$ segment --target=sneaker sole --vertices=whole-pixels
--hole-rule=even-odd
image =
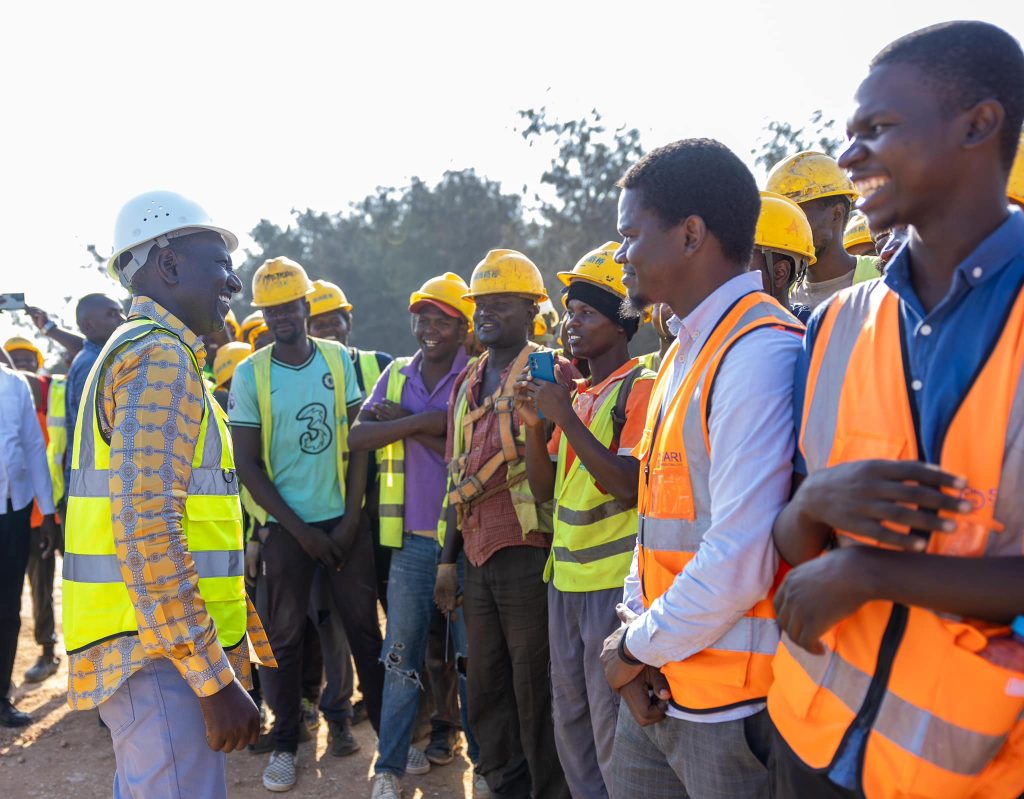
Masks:
[[[417,776],[421,776],[429,773],[431,771],[429,762],[426,767],[417,767],[411,768],[407,767],[405,773],[409,775]]]
[[[266,790],[278,793],[289,791],[294,788],[296,783],[292,783],[287,785],[281,784],[269,783],[265,780],[263,780],[263,785]]]
[[[454,761],[455,757],[454,753],[446,755],[434,755],[430,753],[425,753],[425,755],[431,764],[441,766],[448,765]]]

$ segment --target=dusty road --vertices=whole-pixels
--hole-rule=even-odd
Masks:
[[[33,715],[34,723],[23,730],[0,729],[0,796],[4,799],[27,799],[36,797],[50,799],[108,799],[111,795],[114,760],[109,735],[99,724],[96,712],[70,713],[65,701],[67,674],[65,657],[57,674],[40,684],[22,683],[22,675],[40,653],[32,638],[32,617],[31,600],[26,587],[22,604],[22,628],[14,674],[15,702],[20,709]],[[327,727],[321,723],[318,741],[300,744],[298,785],[287,796],[301,799],[320,797],[335,799],[369,797],[376,738],[368,722],[353,728],[362,750],[346,758],[333,758],[326,753]],[[403,783],[406,799],[426,797],[472,797],[472,767],[464,755],[445,767],[435,767],[428,775],[406,778]],[[228,756],[228,783],[230,796],[239,799],[266,799],[275,795],[262,788],[261,773],[268,756],[239,752]],[[54,601],[60,601],[59,584]]]

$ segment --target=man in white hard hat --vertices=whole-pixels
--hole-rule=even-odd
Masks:
[[[229,254],[238,244],[234,235],[213,225],[204,210],[190,200],[168,192],[152,192],[129,201],[119,214],[109,271],[134,295],[128,318],[106,341],[85,386],[74,442],[68,497],[63,583],[63,626],[69,657],[69,703],[75,710],[96,707],[111,732],[116,761],[113,796],[216,798],[227,797],[224,754],[256,740],[260,723],[258,711],[244,688],[250,683],[249,644],[263,663],[275,666],[263,628],[246,596],[243,580],[241,511],[227,423],[201,377],[205,353],[200,337],[221,328],[232,295],[241,289]]]

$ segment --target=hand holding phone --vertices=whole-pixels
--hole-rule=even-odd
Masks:
[[[554,371],[554,355],[551,351],[531,352],[528,357],[528,365],[532,378],[538,380],[552,383],[557,382]]]
[[[4,311],[25,310],[24,293],[0,293],[0,311]]]

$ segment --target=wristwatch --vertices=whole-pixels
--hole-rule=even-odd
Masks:
[[[49,334],[53,329],[57,327],[56,322],[52,320],[47,320],[42,329],[42,334]]]

